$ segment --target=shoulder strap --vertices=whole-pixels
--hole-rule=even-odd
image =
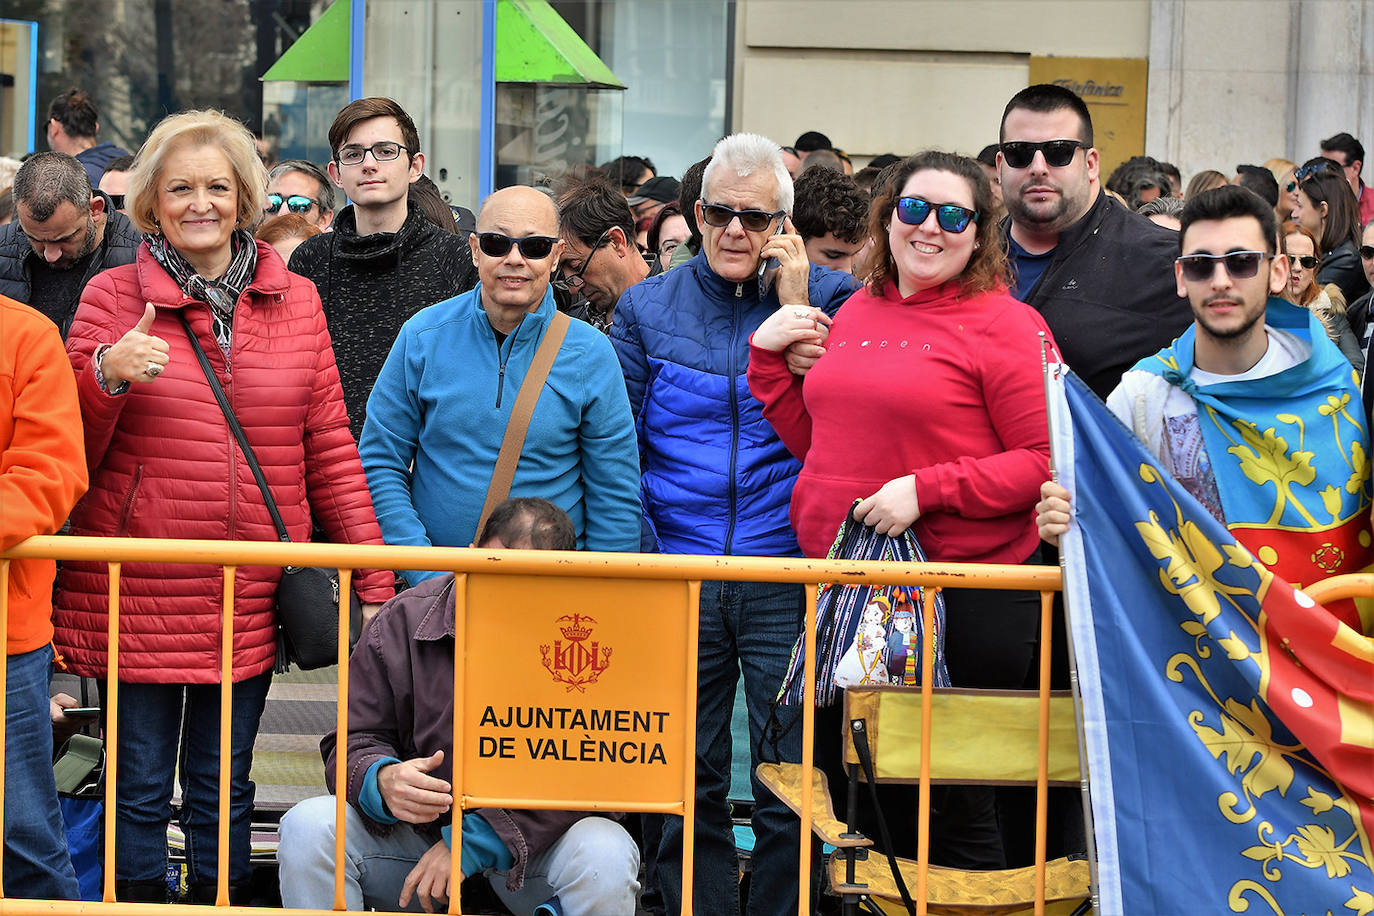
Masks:
[[[289,543],[290,539],[264,475],[242,428],[234,413],[211,365],[183,310],[178,310],[178,316],[214,395],[263,495],[269,513],[281,541]]]
[[[474,536],[479,536],[491,512],[508,496],[534,408],[571,322],[564,312],[556,311],[534,356],[530,368],[523,381],[509,419],[483,507]]]

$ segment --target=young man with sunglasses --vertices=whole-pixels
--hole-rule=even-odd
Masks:
[[[777,145],[758,134],[736,134],[719,142],[705,171],[694,213],[702,234],[702,252],[682,265],[628,288],[617,303],[610,334],[623,368],[638,429],[645,516],[663,553],[781,557],[801,555],[787,515],[792,487],[800,467],[762,415],[762,405],[749,394],[746,377],[751,333],[783,303],[806,315],[834,314],[857,286],[850,276],[809,264],[802,239],[789,224],[794,190]],[[800,728],[793,728],[775,745],[766,741],[765,724],[802,624],[803,592],[797,585],[704,582],[701,589],[698,689],[696,835],[694,897],[696,912],[727,915],[739,912],[738,866],[727,798],[731,755],[730,717],[741,668],[749,713],[751,759],[800,759]],[[797,912],[798,819],[754,779],[754,847],[749,909],[752,914]],[[682,819],[668,818],[660,848],[659,875],[670,913],[680,910]],[[785,707],[781,712],[784,727],[793,719]]]
[[[483,203],[470,242],[481,281],[478,287],[420,312],[404,325],[373,388],[359,450],[386,544],[466,546],[472,543],[513,407],[556,310],[550,280],[562,250],[553,201],[535,188],[517,186],[497,191]],[[509,495],[548,498],[571,516],[580,548],[599,551],[637,551],[640,545],[638,451],[624,383],[610,342],[586,323],[572,319],[535,405]],[[427,570],[403,573],[411,586],[438,574]]]
[[[1356,421],[1358,398],[1350,367],[1313,313],[1278,297],[1289,276],[1288,258],[1276,250],[1276,221],[1272,207],[1244,188],[1228,186],[1199,194],[1184,206],[1175,278],[1178,292],[1189,299],[1194,325],[1172,345],[1143,360],[1125,375],[1106,403],[1187,490],[1274,571],[1291,582],[1309,582],[1331,573],[1317,565],[1332,553],[1346,557],[1345,569],[1361,568],[1370,551],[1357,542],[1365,525],[1332,527],[1331,522],[1349,520],[1352,504],[1362,518],[1368,507],[1367,412]],[[1053,543],[1069,523],[1068,492],[1054,483],[1045,483],[1037,510],[1041,535]],[[1275,507],[1274,485],[1279,487],[1281,515],[1271,515]]]
[[[1170,342],[1191,320],[1186,305],[1177,298],[1169,277],[1176,241],[1175,233],[1137,216],[1102,191],[1090,113],[1080,97],[1060,86],[1039,84],[1020,91],[1008,103],[1001,120],[998,167],[1008,219],[1002,225],[1013,270],[1013,294],[1042,313],[1068,363],[1100,397],[1105,397],[1133,363]]]
[[[314,163],[304,159],[288,159],[278,163],[269,172],[267,201],[264,210],[264,220],[289,212],[300,215],[324,232],[329,230],[334,217],[335,198],[333,185],[324,171]]]
[[[560,234],[564,246],[553,283],[573,295],[585,298],[585,305],[568,312],[604,332],[609,328],[616,303],[625,290],[649,276],[652,270],[635,243],[635,220],[625,195],[603,179],[590,179],[570,185],[559,197]]]
[[[430,224],[419,209],[408,206],[407,192],[425,168],[418,133],[409,115],[391,98],[362,98],[340,110],[329,130],[331,157],[327,176],[353,203],[336,214],[330,231],[304,241],[290,257],[290,269],[316,283],[332,337],[351,426],[355,439],[361,435],[368,396],[392,344],[405,321],[425,307],[473,288],[478,280],[466,240]]]

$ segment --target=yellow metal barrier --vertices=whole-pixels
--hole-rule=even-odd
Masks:
[[[479,577],[554,577],[570,579],[655,580],[685,583],[688,614],[685,653],[690,672],[696,669],[696,599],[704,579],[806,584],[805,632],[809,634],[802,695],[810,696],[815,675],[814,642],[817,582],[1030,590],[1042,591],[1042,632],[1048,634],[1051,593],[1061,588],[1058,568],[964,564],[907,564],[822,560],[432,548],[266,542],[44,537],[30,539],[0,556],[0,630],[7,629],[9,559],[34,558],[104,562],[109,566],[109,711],[117,711],[119,577],[122,564],[147,562],[221,565],[224,571],[221,683],[231,684],[234,574],[239,565],[339,567],[346,597],[349,571],[360,568],[448,570],[466,586]],[[682,814],[685,818],[683,875],[692,876],[696,683],[693,675],[684,686],[685,746],[680,797],[670,802],[623,804],[618,809]],[[455,664],[453,811],[484,805],[517,808],[568,807],[542,798],[483,797],[463,792],[464,684],[461,665]],[[0,899],[0,914],[88,914],[143,911],[144,905],[113,903],[113,868],[106,867],[102,903]],[[1044,653],[1041,670],[1041,750],[1037,818],[1037,914],[1044,910],[1045,796],[1048,769],[1048,657]],[[237,915],[281,911],[228,904],[229,754],[221,753],[217,906]],[[347,610],[341,607],[336,729],[341,737],[347,735]],[[800,813],[799,911],[804,912],[810,897],[811,810],[805,805]],[[117,715],[106,715],[106,818],[116,807]],[[337,796],[334,910],[300,911],[324,913],[343,910],[344,795]],[[917,907],[924,913],[924,873],[928,861],[929,773],[921,778],[920,845],[921,877]],[[803,712],[802,769],[809,773],[814,763],[814,710],[808,703]],[[464,651],[467,587],[455,589],[456,651]],[[221,748],[228,748],[232,686],[221,691]],[[923,680],[922,742],[930,746],[930,683]],[[346,786],[346,742],[340,740],[335,785]],[[169,915],[204,913],[204,906],[170,905],[156,910]],[[115,862],[115,830],[105,830],[104,862]],[[926,593],[927,632],[932,632],[933,592]],[[691,913],[691,880],[683,888],[683,911]],[[453,871],[459,872],[460,843],[453,845]],[[457,892],[449,903],[449,913],[462,913]],[[581,809],[605,808],[595,800],[581,800]],[[4,690],[5,668],[0,665],[0,696]],[[932,660],[928,654],[923,668],[929,674]],[[0,765],[0,797],[5,787]],[[0,731],[0,762],[4,737]]]

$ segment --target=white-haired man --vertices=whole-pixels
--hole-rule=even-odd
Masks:
[[[678,554],[800,556],[788,518],[791,490],[800,465],[778,439],[746,385],[749,336],[780,304],[813,314],[833,314],[856,286],[850,276],[809,264],[802,239],[790,225],[793,187],[777,145],[759,135],[735,134],[717,143],[694,211],[703,236],[701,253],[680,267],[629,287],[616,305],[610,334],[624,370],[639,439],[645,514],[661,552]],[[705,581],[701,589],[698,697],[695,910],[726,915],[738,912],[737,861],[727,802],[731,756],[730,717],[741,668],[749,715],[752,763],[757,764],[771,705],[784,676],[803,616],[803,591],[799,585]],[[798,821],[754,779],[754,851],[749,913],[796,912]],[[659,869],[670,910],[680,910],[681,819],[670,818],[664,829]],[[787,760],[800,759],[800,728],[789,731],[776,751]]]

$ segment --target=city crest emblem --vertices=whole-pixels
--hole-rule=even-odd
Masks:
[[[540,645],[543,666],[549,671],[555,682],[565,684],[567,692],[577,691],[583,693],[588,684],[595,683],[608,666],[612,650],[591,639],[595,619],[585,615],[573,614],[555,619],[563,638],[554,640],[552,646],[545,644]]]

